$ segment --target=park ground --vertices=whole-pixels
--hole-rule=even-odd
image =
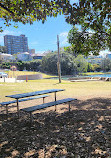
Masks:
[[[28,115],[21,113],[19,121],[17,118],[16,108],[13,104],[9,109],[10,113],[7,121],[5,111],[5,109],[1,107],[0,122],[0,152],[1,158],[65,158],[111,158],[111,82],[99,81],[78,82],[62,81],[62,83],[58,83],[58,80],[44,79],[40,80],[18,83],[0,83],[0,102],[10,100],[4,96],[8,95],[29,92],[48,89],[65,89],[65,91],[57,93],[57,99],[72,97],[79,100],[72,102],[71,107],[71,113],[68,112],[68,105],[61,105],[57,106],[57,112],[55,112],[53,107],[42,110],[34,114],[34,119],[32,127],[29,123]],[[37,104],[41,103],[41,99],[30,101],[20,103],[20,108],[26,107]],[[48,102],[54,100],[54,94],[52,94],[44,101]]]

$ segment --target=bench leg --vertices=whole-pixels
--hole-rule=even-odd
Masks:
[[[44,105],[44,101],[45,97],[43,97],[43,103]]]
[[[70,111],[70,101],[69,103],[69,113]]]
[[[19,111],[19,107],[18,98],[17,101],[17,106],[18,118],[20,117]]]
[[[55,106],[55,112],[56,110],[56,104]]]
[[[56,91],[55,93],[55,102],[56,100]]]
[[[56,100],[56,91],[55,93],[55,102]],[[56,104],[55,106],[55,112],[56,110]]]
[[[32,112],[30,112],[30,123],[32,124],[33,117],[32,116]]]
[[[6,112],[8,118],[8,105],[6,105]]]

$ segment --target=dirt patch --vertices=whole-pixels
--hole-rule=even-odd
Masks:
[[[57,106],[57,112],[54,112],[54,107],[43,110],[38,113],[34,114],[34,118],[32,126],[30,124],[28,115],[22,112],[20,115],[20,119],[18,121],[16,110],[12,113],[9,114],[8,120],[7,120],[3,110],[1,115],[0,113],[0,154],[1,158],[43,158],[111,158],[111,99],[107,98],[92,98],[94,99],[82,100],[71,103],[71,107],[72,111],[68,113],[68,105]]]

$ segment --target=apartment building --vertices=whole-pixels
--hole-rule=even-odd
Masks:
[[[35,49],[28,49],[29,54],[35,54]]]
[[[12,54],[12,55],[17,53],[20,52],[28,52],[28,40],[26,36],[25,38],[25,35],[16,36],[10,35],[5,35],[4,38],[4,46],[6,46],[6,49],[8,54]]]

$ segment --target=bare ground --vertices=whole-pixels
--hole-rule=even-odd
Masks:
[[[68,105],[61,105],[57,106],[57,112],[54,112],[54,107],[43,110],[38,113],[34,114],[34,118],[32,126],[30,126],[29,118],[26,114],[21,112],[19,121],[17,117],[16,109],[12,112],[11,108],[10,110],[11,112],[8,117],[8,121],[6,118],[5,111],[2,107],[0,115],[0,158],[111,158],[111,98],[92,98],[94,99],[80,100],[72,103],[71,108],[71,112],[68,112]]]

